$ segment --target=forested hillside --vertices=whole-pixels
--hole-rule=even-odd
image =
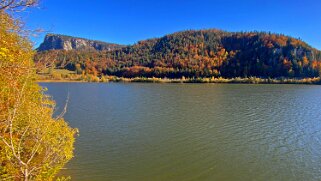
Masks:
[[[171,78],[192,77],[223,77],[227,78],[238,77],[249,77],[253,76],[266,78],[289,77],[303,78],[304,77],[318,77],[321,72],[321,54],[319,50],[313,48],[301,40],[279,34],[275,34],[260,32],[240,32],[234,33],[211,29],[213,30],[185,31],[172,34],[159,38],[140,41],[136,44],[119,49],[107,51],[83,50],[54,50],[37,52],[35,59],[39,66],[52,63],[55,68],[63,68],[76,71],[80,74],[88,74],[99,75],[104,74],[128,77],[166,77]]]

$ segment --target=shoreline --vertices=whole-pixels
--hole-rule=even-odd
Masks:
[[[129,78],[110,76],[98,78],[92,80],[80,79],[39,79],[35,82],[42,83],[99,83],[117,82],[132,83],[180,83],[185,84],[196,83],[211,84],[215,83],[226,84],[298,84],[317,85],[321,85],[321,77],[309,78],[296,79],[294,78],[273,78],[275,79],[267,78],[259,78],[255,77],[243,78],[238,77],[234,78],[221,78],[223,77],[215,78],[183,78],[179,79],[157,78],[151,78],[141,77]]]

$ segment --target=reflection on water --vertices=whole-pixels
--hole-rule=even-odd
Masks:
[[[58,107],[62,108],[68,93],[70,94],[70,102],[65,117],[73,127],[79,128],[80,132],[76,145],[75,157],[67,166],[63,173],[72,176],[73,180],[248,180],[321,180],[321,87],[304,85],[247,85],[225,84],[134,84],[113,83],[105,84],[75,83],[43,83],[57,102]]]

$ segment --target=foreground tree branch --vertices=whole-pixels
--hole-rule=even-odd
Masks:
[[[56,120],[53,116],[54,108],[55,104],[48,95],[44,95],[44,91],[35,81],[36,73],[34,65],[32,60],[34,55],[31,43],[25,38],[20,35],[21,28],[13,18],[4,11],[11,8],[26,7],[32,4],[33,1],[2,1],[0,3],[0,164],[0,180],[52,180],[58,172],[73,156],[73,146],[77,130],[70,128],[60,115]]]
[[[0,11],[8,10],[13,11],[21,11],[31,6],[35,6],[36,5],[38,1],[36,0],[0,0]]]

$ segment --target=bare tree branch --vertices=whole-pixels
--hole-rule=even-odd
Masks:
[[[69,96],[70,98],[69,91],[68,93],[65,105],[63,110],[60,115],[55,118],[55,120],[60,120],[58,119],[64,118],[62,117],[66,114],[69,101]]]
[[[29,7],[34,6],[36,5],[38,1],[36,0],[0,0],[0,11],[8,10],[17,12],[18,11],[22,11]]]

